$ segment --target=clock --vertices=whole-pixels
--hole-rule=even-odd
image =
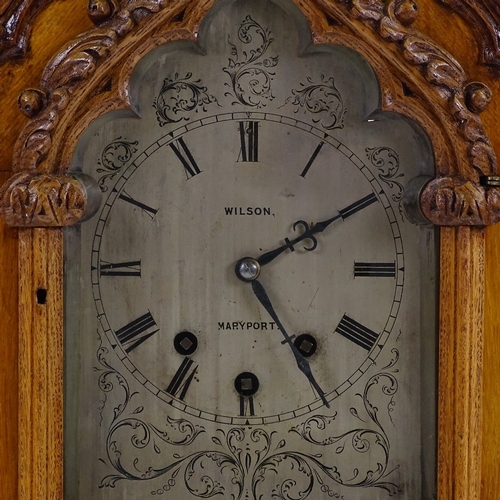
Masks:
[[[306,20],[292,3],[261,1],[218,2],[205,18],[196,43],[177,42],[159,46],[141,59],[132,73],[130,91],[136,116],[111,113],[86,131],[76,148],[72,168],[96,180],[102,200],[94,218],[67,232],[66,491],[68,498],[113,498],[170,495],[187,500],[222,495],[226,498],[386,498],[431,498],[435,489],[435,365],[431,354],[435,349],[436,244],[433,227],[414,224],[405,209],[413,200],[404,198],[405,188],[434,170],[430,141],[420,127],[399,116],[378,112],[379,87],[371,66],[355,52],[334,45],[314,47]],[[82,456],[88,457],[85,469],[78,466]],[[427,469],[419,466],[423,448]]]
[[[30,118],[14,150],[14,175],[0,190],[0,211],[9,224],[20,227],[19,498],[227,497],[242,498],[400,497],[479,498],[483,299],[483,226],[499,220],[495,154],[478,118],[492,96],[485,85],[470,80],[453,57],[412,26],[416,11],[412,1],[364,2],[180,2],[174,4],[91,2],[88,13],[98,26],[67,45],[46,65],[40,89],[24,90],[18,103]],[[437,256],[437,234],[429,222],[441,226]],[[63,396],[63,325],[65,355]],[[436,310],[439,303],[439,350]],[[62,491],[63,461],[66,492]]]

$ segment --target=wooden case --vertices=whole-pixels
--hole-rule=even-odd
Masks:
[[[472,80],[452,52],[456,47],[461,56],[465,51],[441,34],[442,45],[420,31],[436,8],[430,0],[422,1],[421,14],[414,0],[295,0],[310,22],[315,42],[346,45],[362,54],[376,71],[382,90],[382,108],[412,117],[430,135],[435,155],[436,177],[426,188],[421,202],[427,218],[441,227],[438,420],[438,499],[493,499],[492,486],[486,486],[481,497],[481,481],[493,485],[499,479],[481,473],[482,440],[492,421],[483,426],[483,341],[485,320],[489,339],[498,328],[495,314],[485,315],[485,285],[489,285],[489,301],[493,303],[494,275],[485,271],[485,227],[500,220],[500,193],[488,184],[496,181],[497,163],[494,147],[479,116],[483,111],[491,123],[497,104],[491,93],[500,87],[483,66],[480,71],[489,85]],[[45,65],[40,83],[20,93],[19,107],[29,118],[13,146],[12,175],[0,190],[0,211],[7,222],[19,231],[4,229],[5,238],[18,239],[18,274],[9,270],[10,284],[18,280],[18,349],[14,332],[9,334],[9,348],[4,358],[13,366],[12,357],[19,356],[18,390],[5,393],[10,406],[15,408],[18,393],[18,429],[8,420],[13,436],[0,451],[0,457],[8,456],[8,446],[18,443],[18,479],[13,479],[16,462],[8,463],[3,498],[36,499],[62,499],[63,473],[63,270],[62,227],[79,221],[87,202],[85,191],[66,174],[75,144],[88,125],[105,112],[128,107],[127,80],[136,61],[156,45],[172,40],[195,39],[199,22],[214,0],[137,1],[91,0],[87,12],[94,26],[66,42]],[[496,68],[500,60],[496,27],[500,13],[493,1],[443,0],[471,21],[480,41],[483,61]],[[430,31],[439,33],[449,15],[458,24],[460,18],[450,10],[439,10],[442,21],[433,21]],[[18,378],[15,371],[1,377],[15,385]],[[13,250],[16,241],[2,243]],[[476,67],[466,58],[468,71]],[[490,416],[499,410],[488,406]],[[11,319],[15,333],[16,318]]]

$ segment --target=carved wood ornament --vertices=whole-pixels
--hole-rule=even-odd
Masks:
[[[479,82],[470,81],[455,58],[412,27],[418,11],[415,0],[295,0],[309,21],[315,42],[340,44],[356,50],[370,63],[380,80],[382,109],[397,112],[414,119],[427,133],[434,149],[436,177],[426,185],[421,201],[424,214],[432,223],[446,227],[441,232],[441,281],[438,468],[440,500],[479,499],[480,481],[481,370],[484,272],[483,267],[484,236],[482,226],[500,221],[500,192],[495,188],[481,185],[481,179],[497,176],[497,158],[479,117],[492,98],[489,88]],[[110,110],[129,108],[128,80],[135,64],[154,47],[172,40],[195,39],[200,21],[215,0],[89,0],[88,13],[96,27],[67,44],[46,66],[38,89],[26,89],[19,98],[19,107],[30,118],[16,144],[13,161],[14,176],[0,189],[0,212],[11,226],[57,228],[77,223],[84,216],[88,197],[82,183],[67,174],[76,142],[92,121]],[[26,229],[20,233],[20,265],[24,278],[19,288],[27,303],[20,303],[20,363],[23,380],[20,384],[20,499],[62,498],[62,242],[60,230]],[[48,312],[34,301],[33,289],[51,286],[59,304]],[[474,5],[472,0],[441,0],[448,4]]]

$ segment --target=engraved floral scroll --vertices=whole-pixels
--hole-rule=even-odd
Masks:
[[[332,498],[343,498],[340,487],[355,488],[374,488],[384,490],[392,497],[402,490],[391,477],[398,466],[391,463],[391,444],[384,427],[393,424],[391,416],[398,387],[395,365],[399,358],[398,349],[392,349],[392,361],[368,379],[360,397],[360,404],[350,408],[352,427],[338,433],[337,412],[328,415],[316,414],[290,427],[288,434],[280,434],[276,431],[260,427],[220,427],[209,438],[205,427],[187,419],[173,419],[169,417],[160,425],[154,424],[145,414],[145,408],[134,402],[138,393],[132,392],[126,378],[107,362],[108,349],[102,345],[97,351],[99,388],[105,394],[100,410],[103,423],[108,422],[106,445],[107,458],[101,460],[114,470],[102,478],[99,488],[115,488],[123,481],[151,482],[151,496],[189,492],[193,498],[215,498],[222,496],[236,500],[258,500],[266,498],[275,498],[283,500],[313,500],[316,494],[325,494]],[[309,443],[315,453],[294,450],[293,435]],[[204,438],[203,446],[196,452],[186,447]],[[329,453],[331,462],[325,462],[326,448],[335,449],[335,453]],[[356,470],[345,466],[356,455]],[[156,453],[148,455],[146,451],[152,447]]]

